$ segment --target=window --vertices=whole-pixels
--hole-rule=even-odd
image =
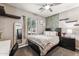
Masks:
[[[28,18],[28,33],[35,33],[36,31],[36,20],[31,18]]]

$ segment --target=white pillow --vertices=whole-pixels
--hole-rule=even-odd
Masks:
[[[44,35],[49,36],[56,36],[57,32],[53,31],[44,31]]]

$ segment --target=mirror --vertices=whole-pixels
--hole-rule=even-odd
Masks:
[[[17,39],[22,39],[22,29],[17,29]]]
[[[22,23],[18,22],[17,21],[14,25],[14,36],[15,42],[20,43],[18,44],[22,43]]]

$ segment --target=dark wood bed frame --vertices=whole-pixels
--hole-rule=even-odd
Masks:
[[[28,39],[28,43],[31,48],[40,56],[40,50],[38,46],[29,40]],[[51,50],[55,49],[59,44],[58,42],[58,44],[52,47],[45,55],[46,56],[50,51],[51,53]]]
[[[38,46],[32,42],[28,40],[28,44],[40,57],[40,50]]]

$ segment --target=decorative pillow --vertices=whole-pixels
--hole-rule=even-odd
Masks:
[[[44,35],[49,36],[56,36],[57,34],[57,32],[53,31],[44,31]]]

